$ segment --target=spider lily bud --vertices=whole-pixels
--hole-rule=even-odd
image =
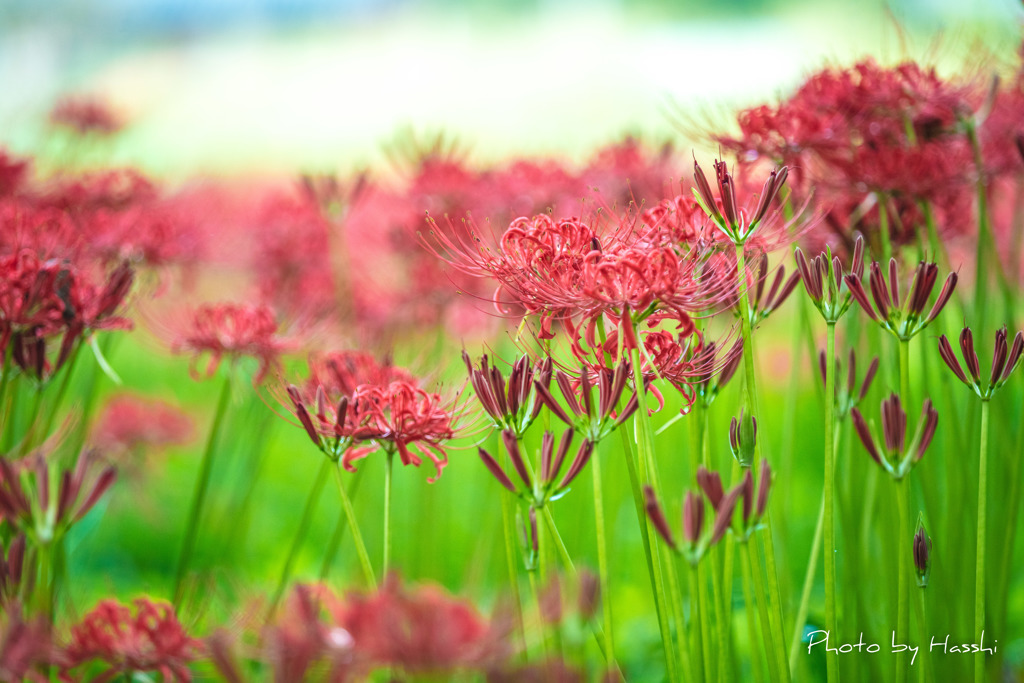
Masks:
[[[937,278],[937,264],[920,262],[915,271],[910,291],[905,299],[901,299],[896,260],[891,258],[888,269],[888,283],[883,274],[881,264],[872,261],[869,274],[870,302],[860,278],[851,274],[844,278],[852,296],[873,321],[877,322],[901,341],[907,341],[924,329],[935,319],[951,298],[957,283],[957,273],[950,273],[929,312],[924,314]]]
[[[879,361],[877,356],[873,358],[860,385],[857,384],[856,365],[856,355],[855,350],[851,349],[848,357],[847,380],[845,387],[837,383],[837,393],[835,399],[838,419],[843,418],[866,397],[878,369]],[[823,384],[825,384],[826,355],[823,349],[819,354],[819,369]],[[837,376],[841,368],[838,359],[836,359],[835,368]]]
[[[552,414],[587,437],[590,442],[595,445],[631,417],[639,406],[638,396],[632,392],[623,409],[616,415],[616,409],[625,391],[629,375],[629,362],[623,361],[613,370],[601,369],[596,372],[596,382],[587,366],[583,366],[577,381],[561,370],[554,371],[555,382],[569,409],[568,413],[555,398],[548,387],[535,382],[538,399],[551,410]],[[597,391],[596,402],[594,395],[595,387]]]
[[[747,540],[758,527],[767,509],[768,496],[771,482],[771,469],[766,460],[762,460],[760,472],[760,479],[755,493],[754,479],[750,469],[746,470],[744,477],[735,489],[742,503],[740,525],[742,531],[741,540]]]
[[[683,538],[689,545],[694,545],[699,541],[704,524],[704,501],[701,496],[689,490],[684,497],[683,508]]]
[[[704,493],[713,509],[717,511],[724,496],[724,489],[719,473],[707,470],[702,464],[697,469],[696,477],[698,485]]]
[[[722,355],[721,360],[717,357],[720,349],[714,341],[708,342],[693,361],[695,367],[699,368],[698,378],[693,384],[697,396],[702,400],[705,407],[711,405],[718,394],[734,376],[742,360],[742,350],[743,342],[740,338],[728,349]]]
[[[881,408],[882,430],[883,437],[881,442],[876,440],[858,408],[852,408],[851,415],[855,429],[869,455],[894,478],[901,479],[921,459],[932,440],[937,426],[938,416],[929,398],[925,400],[919,421],[913,437],[908,444],[906,440],[907,416],[897,395],[893,394],[883,402]]]
[[[757,433],[757,423],[756,418],[744,414],[742,410],[739,417],[732,418],[730,426],[730,445],[733,456],[742,467],[750,467],[754,452]]]
[[[785,267],[778,268],[772,283],[766,295],[764,290],[767,279],[768,256],[763,255],[759,260],[755,289],[751,292],[750,309],[749,313],[751,325],[755,326],[764,320],[784,303],[800,281],[800,274],[794,271],[787,280]]]
[[[846,278],[853,277],[859,282],[863,274],[864,239],[859,234],[855,240],[853,258],[849,272],[845,274],[839,257],[833,255],[830,247],[809,261],[798,247],[795,254],[798,271],[810,298],[825,320],[830,323],[836,323],[848,310],[855,295],[852,287],[847,284]]]
[[[667,544],[673,549],[677,549],[677,547],[670,528],[661,506],[652,487],[648,485],[644,486],[645,505],[645,509],[653,527]]]
[[[705,501],[699,492],[687,491],[684,496],[682,508],[682,546],[677,545],[662,508],[653,489],[646,485],[644,489],[646,511],[652,525],[665,542],[674,550],[683,555],[691,565],[696,566],[709,547],[719,542],[732,525],[733,513],[742,492],[739,486],[721,496],[721,480],[718,474],[709,472],[701,468],[698,475],[698,481],[714,513],[714,519],[709,528],[706,522],[706,512]]]
[[[537,397],[537,386],[549,386],[552,372],[552,359],[545,358],[531,365],[528,356],[524,355],[514,363],[507,381],[498,368],[490,365],[487,355],[482,356],[478,367],[474,366],[467,353],[463,350],[462,357],[469,373],[470,380],[480,404],[497,427],[511,430],[520,437],[537,417],[543,404]]]
[[[986,380],[982,381],[980,364],[974,348],[973,335],[970,329],[965,327],[960,334],[960,344],[961,352],[967,372],[963,370],[948,339],[944,335],[940,336],[938,343],[940,356],[957,378],[971,389],[984,401],[989,400],[995,392],[1005,384],[1009,377],[1020,364],[1024,347],[1024,335],[1020,331],[1015,335],[1012,346],[1008,348],[1007,339],[1008,335],[1005,327],[996,332],[991,370]]]
[[[694,163],[694,196],[703,210],[714,222],[719,229],[736,245],[741,245],[751,236],[758,226],[766,217],[770,207],[778,195],[788,176],[788,168],[784,167],[772,171],[766,181],[754,210],[749,219],[744,211],[740,210],[736,194],[736,186],[734,178],[728,171],[726,163],[717,160],[713,163],[719,192],[719,201],[716,201],[709,182],[699,164]]]
[[[918,585],[923,588],[928,585],[930,573],[930,558],[932,541],[928,536],[922,521],[919,517],[918,526],[913,541],[913,556]]]

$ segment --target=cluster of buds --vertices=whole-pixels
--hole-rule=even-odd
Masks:
[[[960,335],[960,346],[967,374],[961,367],[948,340],[945,335],[940,336],[938,344],[941,357],[957,378],[970,388],[984,401],[989,400],[995,392],[1005,384],[1011,374],[1020,364],[1024,347],[1024,334],[1018,332],[1014,337],[1012,347],[1008,347],[1008,335],[1005,327],[996,332],[991,372],[983,383],[979,360],[974,348],[973,335],[971,330],[965,326]]]
[[[902,341],[908,341],[924,329],[934,320],[949,301],[957,284],[957,273],[950,273],[930,310],[925,314],[926,308],[937,279],[938,269],[935,263],[920,262],[915,271],[912,283],[905,299],[900,296],[898,269],[895,259],[890,259],[888,283],[878,262],[872,262],[870,267],[869,282],[874,307],[872,307],[860,278],[855,274],[846,275],[845,280],[850,292],[869,317]]]
[[[761,521],[767,511],[768,495],[771,486],[772,472],[767,460],[762,460],[759,472],[755,499],[755,483],[751,468],[746,470],[743,478],[738,486],[742,503],[738,537],[741,542],[746,542],[759,527]],[[718,500],[722,500],[722,487],[719,475],[715,473],[706,473],[702,476],[708,484],[701,482],[702,473],[698,470],[698,480],[714,507],[717,503],[712,499],[710,490],[716,491]]]
[[[795,257],[800,275],[806,290],[813,303],[827,323],[834,324],[846,313],[852,303],[853,289],[848,280],[850,278],[859,283],[863,276],[864,268],[864,239],[859,234],[855,241],[852,261],[849,271],[845,271],[839,256],[833,255],[830,246],[809,261],[799,247],[795,251]]]
[[[877,372],[879,361],[877,355],[872,360],[858,388],[856,369],[856,355],[855,350],[851,348],[848,359],[848,365],[847,382],[845,386],[837,384],[837,390],[835,398],[836,413],[837,419],[842,419],[863,401],[869,391]],[[823,384],[826,384],[826,370],[827,364],[826,353],[823,349],[819,354],[819,368]],[[835,362],[835,371],[838,375],[840,364],[838,357]]]
[[[713,192],[705,174],[698,164],[694,162],[694,176],[695,186],[693,193],[702,210],[710,217],[718,228],[736,245],[744,244],[768,213],[769,208],[784,184],[788,175],[788,168],[784,166],[771,172],[763,188],[753,213],[749,215],[739,207],[736,195],[736,184],[732,175],[728,172],[726,162],[715,160],[714,167],[719,192],[720,202],[716,202]]]
[[[742,467],[747,468],[751,467],[755,448],[757,433],[757,419],[751,415],[745,415],[741,408],[740,416],[731,418],[729,435],[730,443],[730,449],[733,456]]]
[[[87,450],[81,454],[73,471],[66,470],[58,475],[51,471],[52,464],[39,455],[16,462],[0,457],[0,516],[25,530],[31,530],[35,537],[45,542],[55,538],[69,526],[84,517],[95,505],[116,480],[116,467],[106,466],[93,476],[93,471],[99,463],[95,452]],[[52,496],[50,488],[51,476],[60,480],[56,497]]]
[[[786,301],[797,285],[801,278],[799,272],[793,272],[787,279],[785,267],[781,267],[777,269],[771,285],[766,292],[765,287],[768,277],[768,258],[766,254],[762,254],[758,261],[756,276],[756,285],[750,293],[750,318],[751,328],[755,327],[766,319]],[[739,309],[737,305],[734,310],[739,315]]]
[[[931,442],[937,425],[938,415],[929,399],[925,400],[919,422],[913,437],[908,444],[906,440],[907,415],[902,406],[900,399],[896,394],[892,394],[881,404],[882,440],[877,442],[858,408],[852,408],[851,415],[854,426],[860,439],[871,458],[897,480],[902,479],[916,463],[920,461]]]
[[[538,397],[537,386],[548,387],[552,376],[552,359],[548,357],[531,364],[526,354],[514,363],[507,380],[497,367],[490,365],[486,354],[482,357],[478,368],[473,365],[467,353],[463,351],[462,356],[467,368],[471,382],[478,400],[496,428],[510,430],[517,436],[522,436],[540,413],[543,403]]]
[[[713,340],[705,344],[699,355],[702,360],[694,362],[696,366],[709,369],[701,374],[697,381],[693,383],[697,399],[701,401],[705,407],[710,406],[721,391],[734,376],[742,361],[742,354],[743,340],[741,338],[723,352]],[[716,358],[719,353],[723,353],[721,359]]]
[[[681,543],[676,542],[663,510],[652,487],[646,485],[644,489],[647,515],[655,529],[669,547],[684,557],[691,566],[696,566],[709,548],[719,542],[725,535],[732,525],[734,511],[742,493],[742,485],[735,487],[725,494],[719,475],[705,472],[697,477],[704,494],[688,490],[684,495],[682,510],[682,536]],[[709,525],[704,524],[706,513],[704,496],[706,496],[714,514],[713,522]]]
[[[616,410],[628,383],[630,371],[628,361],[622,361],[614,370],[596,369],[596,383],[591,376],[591,371],[586,365],[582,366],[578,380],[574,381],[569,375],[559,369],[554,372],[556,382],[572,416],[555,400],[548,386],[538,379],[534,383],[538,399],[558,418],[581,434],[592,444],[597,444],[632,416],[639,406],[639,400],[636,393],[632,392],[622,409]],[[597,397],[593,396],[596,385]]]
[[[927,586],[929,580],[931,567],[930,560],[932,541],[928,535],[923,524],[923,520],[919,517],[917,528],[913,541],[913,558],[919,587],[923,588]]]
[[[524,457],[516,434],[510,430],[503,430],[502,435],[503,443],[518,477],[522,481],[524,488],[517,488],[492,455],[483,448],[478,449],[479,455],[484,464],[501,485],[535,507],[540,508],[548,501],[556,500],[567,492],[570,485],[590,460],[595,445],[586,438],[582,441],[567,471],[559,478],[574,437],[574,430],[570,428],[563,433],[556,451],[554,434],[547,430],[542,437],[540,460],[540,477],[535,477],[528,462]]]

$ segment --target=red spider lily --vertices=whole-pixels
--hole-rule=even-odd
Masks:
[[[913,539],[913,558],[919,587],[925,588],[928,585],[931,566],[931,556],[932,540],[928,535],[922,520],[919,518],[918,526]]]
[[[124,124],[111,109],[103,102],[97,98],[85,96],[68,96],[57,102],[50,114],[50,121],[53,125],[70,128],[80,135],[96,134],[101,135],[110,135],[119,131]]]
[[[109,400],[90,437],[91,443],[104,452],[128,452],[184,444],[192,439],[194,431],[192,418],[180,409],[170,404],[127,395],[122,395]]]
[[[731,526],[734,510],[742,492],[740,487],[733,488],[713,505],[714,519],[709,528],[705,524],[705,507],[704,498],[698,493],[687,491],[683,500],[682,545],[677,545],[663,510],[652,487],[644,486],[646,512],[656,531],[671,548],[682,555],[692,566],[696,566],[708,549],[722,539]]]
[[[439,394],[427,392],[406,381],[396,381],[384,386],[362,385],[356,389],[348,406],[346,421],[351,427],[350,436],[355,443],[373,442],[379,447],[389,451],[397,451],[403,464],[418,466],[422,463],[421,455],[428,457],[436,467],[436,474],[427,481],[436,482],[448,461],[445,443],[454,438],[458,419],[454,404],[443,399]],[[342,467],[355,472],[353,462],[366,456],[373,450],[372,446],[347,450],[341,460]]]
[[[772,472],[767,460],[763,460],[759,469],[759,480],[756,490],[756,496],[753,476],[750,468],[746,469],[744,476],[739,485],[741,504],[741,514],[739,518],[740,539],[748,539],[759,528],[760,522],[767,510],[767,502],[772,476]],[[716,486],[712,486],[712,491],[718,493],[721,487],[720,483]],[[714,507],[715,502],[709,495],[709,499]],[[698,482],[700,482],[700,474],[698,470]],[[704,475],[706,481],[708,475]],[[708,495],[706,489],[704,494]]]
[[[22,186],[30,168],[30,161],[13,157],[4,150],[0,150],[0,199],[16,194]]]
[[[0,516],[26,529],[32,529],[41,534],[50,536],[60,532],[86,515],[116,481],[117,473],[114,466],[100,468],[100,463],[94,451],[85,451],[80,455],[74,470],[64,470],[58,474],[59,486],[55,500],[50,498],[51,464],[39,455],[16,462],[5,458],[0,460]],[[35,490],[25,490],[30,484]]]
[[[509,623],[502,616],[488,622],[468,603],[451,597],[435,587],[423,586],[413,589],[405,588],[393,573],[376,592],[371,594],[350,593],[344,601],[328,604],[336,622],[351,636],[353,649],[361,660],[379,667],[391,667],[412,675],[446,675],[460,671],[489,669],[505,661],[508,656],[507,644]]]
[[[752,200],[747,207],[740,207],[735,179],[728,171],[725,162],[715,160],[714,166],[720,200],[716,200],[706,176],[698,164],[694,161],[694,195],[704,211],[735,246],[745,244],[756,232],[763,221],[768,221],[761,231],[781,235],[787,231],[791,224],[779,220],[781,214],[777,209],[769,212],[788,176],[788,167],[772,170],[760,194],[756,195],[756,204]]]
[[[19,604],[9,604],[0,614],[0,680],[9,681],[30,681],[34,683],[44,683],[51,678],[43,672],[54,661],[54,649],[52,641],[51,627],[42,616],[27,621]]]
[[[252,382],[259,385],[271,368],[277,365],[279,356],[291,347],[290,343],[278,336],[278,325],[273,311],[268,306],[227,303],[201,305],[194,310],[190,324],[172,343],[171,350],[175,353],[190,353],[193,357],[191,372],[198,378],[197,363],[204,354],[209,354],[204,375],[212,376],[225,355],[233,360],[242,357],[253,357],[260,363]]]
[[[974,348],[973,334],[970,328],[965,327],[960,336],[960,348],[968,374],[964,373],[946,336],[941,334],[938,342],[939,350],[942,359],[958,379],[973,390],[983,400],[989,400],[997,389],[1002,387],[1016,368],[1020,365],[1024,347],[1024,333],[1017,332],[1013,340],[1012,347],[1008,347],[1007,341],[1008,337],[1006,326],[996,332],[992,365],[987,381],[983,381],[979,360]]]
[[[105,668],[95,681],[110,681],[123,674],[159,672],[164,680],[184,682],[193,680],[188,665],[201,654],[201,642],[189,636],[179,621],[170,604],[143,597],[134,601],[134,609],[111,599],[103,600],[78,624],[72,627],[69,642],[62,652],[65,672],[93,662],[101,663]]]
[[[817,309],[828,323],[835,323],[845,314],[852,302],[853,292],[845,277],[850,277],[859,282],[863,278],[864,266],[863,262],[864,242],[859,234],[855,241],[852,260],[849,271],[845,270],[838,256],[834,256],[828,247],[821,253],[808,261],[799,247],[795,250],[795,257],[798,269],[806,291]]]
[[[870,389],[878,368],[879,360],[877,356],[873,358],[859,387],[857,383],[856,364],[856,355],[855,350],[851,348],[847,368],[848,372],[846,385],[842,386],[837,383],[837,391],[835,401],[837,418],[841,419],[862,402]],[[820,350],[819,355],[819,369],[823,384],[826,384],[826,372],[827,362],[825,350]],[[838,378],[840,370],[840,362],[836,357],[834,371]]]
[[[527,501],[536,507],[540,507],[548,501],[560,498],[590,460],[594,450],[594,445],[588,438],[582,441],[565,474],[556,484],[569,451],[574,434],[574,429],[570,428],[563,433],[556,452],[554,433],[546,430],[542,438],[541,455],[541,466],[538,480],[534,482],[524,460],[517,435],[509,430],[502,431],[502,440],[516,473],[525,486],[520,490],[505,473],[492,455],[482,448],[478,448],[478,453],[487,468],[503,487]]]
[[[470,380],[478,400],[496,427],[510,429],[519,437],[525,432],[537,417],[544,404],[538,397],[535,382],[545,387],[549,386],[552,373],[552,362],[550,357],[542,359],[531,365],[527,354],[520,357],[513,365],[507,381],[496,366],[490,365],[486,354],[482,357],[478,368],[473,365],[467,353],[463,350],[462,357],[469,373]]]
[[[877,261],[871,263],[869,280],[874,310],[860,279],[855,272],[843,277],[851,295],[871,319],[902,341],[907,341],[925,328],[935,319],[951,298],[956,286],[958,277],[955,272],[949,274],[930,310],[924,314],[935,284],[938,271],[936,264],[920,262],[915,271],[913,279],[905,300],[900,297],[898,268],[895,259],[890,259],[887,282]]]
[[[896,479],[902,479],[918,461],[922,458],[934,435],[937,424],[938,416],[932,405],[930,399],[926,399],[922,408],[922,414],[916,430],[909,444],[906,441],[907,416],[902,407],[899,396],[894,393],[881,404],[882,432],[883,438],[881,442],[876,441],[858,408],[854,407],[851,411],[853,423],[859,437],[872,459]]]
[[[548,387],[535,379],[534,385],[539,401],[548,407],[555,416],[584,435],[590,443],[596,444],[626,421],[639,407],[639,399],[633,391],[620,411],[618,405],[627,386],[629,375],[629,362],[623,361],[617,365],[614,371],[602,368],[597,371],[595,379],[591,377],[591,372],[586,365],[581,367],[579,378],[575,380],[560,369],[555,371],[555,379],[561,394],[568,406],[571,416],[555,399]],[[596,401],[593,394],[596,387],[597,391]]]

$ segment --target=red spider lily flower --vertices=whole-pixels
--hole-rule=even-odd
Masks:
[[[135,600],[133,609],[114,600],[103,600],[71,630],[70,641],[62,653],[65,673],[92,662],[101,662],[106,668],[95,681],[110,681],[123,674],[158,672],[168,681],[186,682],[193,680],[188,665],[201,654],[201,642],[189,636],[179,621],[170,604],[143,597]]]
[[[345,420],[351,427],[351,439],[357,443],[372,442],[387,451],[397,452],[403,465],[419,466],[422,461],[421,455],[428,457],[436,467],[436,474],[427,481],[436,482],[448,461],[445,443],[454,438],[458,420],[454,403],[443,399],[440,394],[427,392],[408,382],[396,381],[384,386],[362,385],[356,389],[349,404]],[[352,462],[367,456],[374,448],[348,449],[341,459],[342,466],[349,471],[356,471]]]
[[[30,681],[34,683],[45,683],[51,679],[45,672],[46,667],[54,663],[54,649],[52,641],[51,627],[41,615],[31,620],[26,620],[21,606],[17,604],[6,605],[0,616],[0,680],[9,681]]]
[[[877,261],[871,263],[869,281],[874,309],[869,299],[860,278],[854,273],[846,275],[844,279],[852,296],[871,319],[902,341],[907,341],[924,329],[935,319],[951,298],[957,283],[957,273],[950,273],[930,310],[924,314],[936,281],[938,270],[936,264],[920,262],[915,271],[912,283],[905,299],[900,296],[898,269],[895,259],[890,259],[887,282]]]
[[[110,400],[93,429],[90,439],[92,444],[102,451],[110,453],[136,452],[142,449],[157,448],[185,444],[193,438],[194,427],[192,418],[176,406],[160,401],[148,400],[128,395],[120,395]]]
[[[39,455],[15,462],[8,459],[0,459],[0,515],[23,528],[53,535],[62,531],[85,516],[116,481],[117,473],[115,466],[102,467],[94,451],[84,451],[78,459],[75,470],[62,470],[57,477],[59,485],[51,519],[50,485],[52,464]],[[30,484],[35,490],[25,490]]]
[[[918,585],[923,588],[928,585],[931,566],[931,556],[932,540],[928,535],[922,520],[919,517],[917,529],[914,536],[913,543],[913,557],[917,578]]]
[[[19,533],[9,542],[9,548],[5,550],[3,541],[0,539],[0,605],[9,608],[10,603],[15,600],[22,580],[26,545],[26,537],[24,533]],[[0,674],[4,668],[0,664]]]
[[[847,371],[847,382],[845,386],[837,385],[837,391],[835,401],[838,419],[842,419],[864,400],[872,384],[878,368],[879,359],[876,355],[872,360],[858,388],[856,369],[856,355],[855,350],[851,348],[848,358]],[[819,369],[823,385],[826,381],[826,352],[822,349],[819,353]],[[839,359],[835,358],[835,371],[837,378],[841,369]]]
[[[657,532],[672,549],[682,555],[692,566],[696,566],[709,548],[720,541],[732,525],[734,511],[742,493],[741,488],[737,486],[721,497],[717,494],[721,491],[715,484],[714,478],[707,473],[702,473],[699,480],[706,495],[710,491],[709,501],[715,518],[709,528],[705,524],[705,509],[704,498],[698,493],[687,491],[683,500],[682,545],[677,544],[675,540],[662,508],[652,487],[644,486],[645,506],[648,517]]]
[[[508,624],[505,619],[485,620],[469,603],[450,597],[439,589],[429,586],[410,589],[403,586],[397,575],[391,574],[374,594],[350,593],[344,601],[330,605],[336,623],[351,635],[353,649],[361,660],[378,667],[391,667],[410,675],[450,675],[460,671],[480,670],[496,666],[507,659]]]
[[[964,373],[948,340],[945,335],[941,335],[938,342],[940,356],[957,378],[970,388],[984,401],[989,400],[995,392],[1005,384],[1009,377],[1020,364],[1024,348],[1024,333],[1017,332],[1013,340],[1012,347],[1008,347],[1007,341],[1008,337],[1006,326],[996,332],[991,372],[983,382],[979,360],[974,348],[973,334],[969,328],[965,327],[960,336],[960,348],[968,373]]]
[[[556,483],[570,449],[575,431],[571,427],[563,433],[556,452],[554,433],[547,430],[542,437],[540,477],[534,481],[523,458],[517,435],[509,430],[502,431],[502,440],[517,475],[524,485],[524,489],[518,489],[493,456],[483,448],[478,449],[479,456],[491,473],[503,487],[537,507],[543,506],[546,502],[556,500],[565,494],[572,483],[593,456],[594,444],[586,439],[582,441],[564,476]]]
[[[254,384],[260,384],[272,367],[277,365],[279,356],[292,346],[278,335],[278,325],[273,311],[268,306],[227,303],[201,305],[194,310],[190,325],[172,342],[171,349],[173,353],[190,353],[193,357],[191,371],[194,377],[198,377],[196,365],[204,354],[210,355],[204,373],[207,377],[212,376],[225,356],[233,360],[242,357],[251,357],[256,359],[260,365],[253,379]]]
[[[907,416],[901,404],[899,396],[894,393],[881,404],[882,434],[882,442],[877,442],[859,409],[855,407],[851,410],[851,417],[858,436],[872,459],[897,480],[903,478],[922,457],[933,439],[938,419],[938,415],[929,399],[925,400],[918,425],[909,445],[906,441]]]
[[[96,134],[106,136],[118,132],[124,124],[111,109],[102,101],[93,97],[83,96],[68,96],[58,101],[49,115],[51,124],[71,129],[80,135]]]
[[[640,405],[635,392],[631,391],[625,404],[620,411],[618,405],[626,389],[630,372],[628,361],[623,360],[614,370],[602,369],[597,370],[595,379],[591,377],[591,372],[586,365],[582,366],[579,377],[575,380],[560,369],[555,371],[555,379],[561,394],[569,408],[571,415],[558,403],[548,387],[535,380],[534,384],[539,400],[551,410],[552,414],[585,436],[590,443],[595,445],[630,418]],[[596,387],[598,396],[593,396]]]
[[[694,161],[694,195],[704,211],[733,244],[742,245],[753,235],[763,221],[769,220],[769,229],[773,232],[783,232],[790,226],[778,224],[779,211],[768,214],[771,207],[788,177],[788,168],[784,166],[771,172],[754,204],[749,207],[741,208],[737,199],[737,191],[735,179],[728,171],[726,163],[716,160],[714,166],[720,201],[716,200],[706,176],[700,166]]]
[[[517,435],[523,435],[539,414],[544,404],[537,396],[536,382],[546,387],[550,384],[552,373],[552,359],[544,358],[531,365],[527,354],[520,357],[514,364],[507,380],[496,366],[491,366],[486,355],[482,357],[478,367],[474,366],[467,353],[463,350],[462,357],[469,373],[470,380],[478,400],[496,427],[510,429]]]
[[[828,247],[819,255],[808,261],[799,247],[795,250],[795,257],[800,275],[808,295],[827,323],[834,324],[845,314],[852,302],[854,294],[846,278],[852,278],[858,282],[862,279],[864,270],[863,254],[864,250],[864,239],[859,235],[855,240],[852,261],[849,271],[845,271],[838,256],[834,256]]]

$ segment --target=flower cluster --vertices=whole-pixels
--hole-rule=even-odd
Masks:
[[[1020,363],[1024,349],[1024,333],[1018,332],[1014,337],[1012,347],[1008,347],[1007,341],[1008,337],[1006,328],[999,329],[996,333],[991,371],[987,379],[982,378],[980,364],[974,348],[973,334],[969,327],[965,327],[960,334],[960,348],[967,370],[965,374],[946,336],[941,334],[938,343],[939,351],[943,360],[958,379],[973,390],[983,400],[989,400],[996,391],[1003,386]]]
[[[872,459],[895,479],[902,479],[923,456],[934,436],[939,417],[930,400],[925,400],[918,425],[909,443],[906,442],[907,422],[907,415],[904,410],[899,396],[894,393],[881,403],[882,438],[880,442],[875,439],[859,409],[855,407],[851,409],[851,416],[858,436]]]

